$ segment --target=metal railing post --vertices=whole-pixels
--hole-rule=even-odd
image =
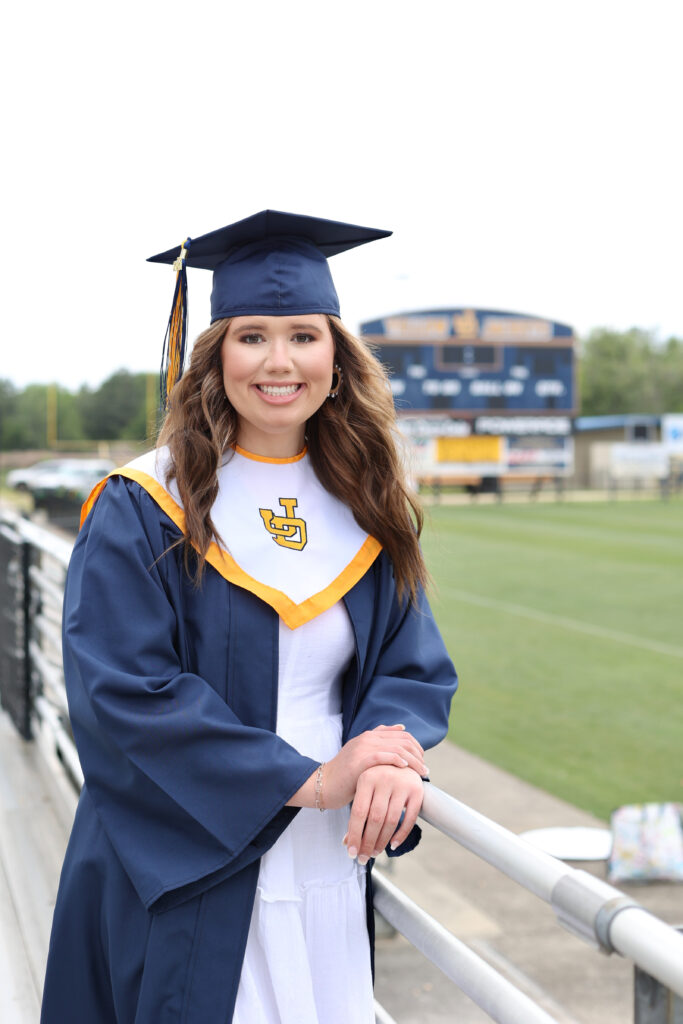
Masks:
[[[0,533],[0,559],[3,570],[0,580],[0,701],[24,739],[31,738],[30,711],[30,694],[31,676],[28,650],[30,618],[30,602],[29,573],[32,556],[31,545],[18,531],[8,524],[3,524]]]
[[[30,577],[30,570],[33,559],[32,545],[27,541],[23,540],[21,546],[22,603],[23,633],[22,641],[23,653],[23,719],[20,731],[25,739],[31,739],[31,723],[32,678],[29,651],[32,605],[32,595]]]
[[[634,1024],[683,1024],[683,998],[675,993],[642,968],[636,965],[634,969]],[[676,931],[683,932],[683,928],[678,927]]]

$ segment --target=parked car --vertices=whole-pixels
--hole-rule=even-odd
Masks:
[[[82,500],[87,496],[94,485],[115,467],[113,461],[106,459],[91,459],[66,458],[45,460],[24,469],[18,469],[8,472],[6,480],[7,486],[20,491],[30,492],[37,501],[50,497],[61,497]]]

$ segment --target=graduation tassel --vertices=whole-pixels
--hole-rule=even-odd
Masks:
[[[171,312],[164,339],[160,376],[160,398],[162,410],[167,411],[171,391],[182,375],[186,348],[188,315],[187,304],[187,285],[186,256],[192,240],[188,237],[182,245],[180,254],[172,265],[176,273],[176,281]]]

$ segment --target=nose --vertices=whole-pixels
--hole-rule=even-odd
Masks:
[[[268,372],[275,373],[290,372],[292,368],[291,350],[288,339],[284,338],[274,338],[269,342],[264,367]]]

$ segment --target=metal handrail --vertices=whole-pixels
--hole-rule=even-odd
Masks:
[[[40,720],[49,727],[56,749],[67,768],[74,785],[80,790],[84,784],[84,777],[75,745],[71,737],[64,728],[53,705],[41,695],[35,698],[35,710]]]
[[[574,934],[607,953],[616,952],[629,959],[683,997],[683,935],[647,911],[633,899],[587,872],[572,868],[541,850],[429,783],[425,783],[425,791],[421,814],[423,819],[552,906],[560,924]]]
[[[34,565],[29,568],[29,575],[31,582],[35,584],[41,592],[49,597],[55,607],[61,608],[63,600],[63,590],[43,571]]]
[[[16,544],[21,542],[21,535],[14,529],[16,517],[12,517],[9,521],[0,522],[0,534],[7,539]]]
[[[68,716],[68,705],[66,691],[62,674],[57,667],[48,660],[35,640],[30,640],[29,645],[29,651],[33,665],[36,669],[42,683],[43,689],[52,699],[53,705]],[[33,703],[35,708],[36,698]]]
[[[398,1024],[395,1020],[375,998],[374,1002],[375,1018],[376,1024]]]
[[[61,618],[57,621],[48,617],[45,613],[44,607],[40,614],[35,615],[33,619],[33,624],[43,639],[61,652]]]
[[[380,914],[448,977],[493,1020],[501,1024],[557,1024],[556,1020],[485,961],[411,900],[384,875],[376,871],[373,875],[374,904]]]
[[[51,556],[65,569],[67,568],[71,557],[72,544],[63,538],[20,516],[15,513],[3,510],[3,516],[14,530],[19,533],[22,539],[30,543],[39,550]]]

